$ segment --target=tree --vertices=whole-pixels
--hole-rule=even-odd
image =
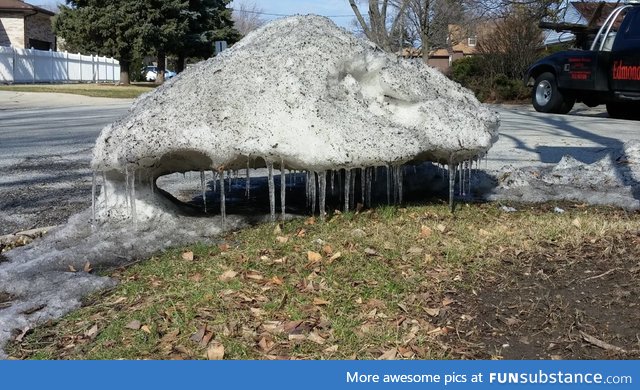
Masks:
[[[149,36],[150,28],[146,22],[147,8],[146,2],[130,0],[115,0],[107,2],[96,0],[67,0],[67,5],[61,5],[59,14],[54,18],[54,31],[63,38],[69,50],[92,54],[108,55],[119,59],[121,69],[120,83],[129,84],[130,66],[137,54],[144,51],[145,39]]]
[[[264,11],[253,2],[243,1],[236,1],[233,10],[232,16],[236,30],[243,36],[260,27],[266,22],[260,15]]]
[[[148,42],[152,47],[157,57],[157,62],[156,83],[161,84],[164,82],[165,67],[166,56],[168,52],[176,52],[182,49],[184,39],[188,32],[188,21],[185,16],[188,5],[187,1],[177,0],[148,0],[147,4],[148,8],[147,13],[148,23],[151,27]]]
[[[219,40],[225,40],[229,43],[235,43],[240,39],[240,35],[235,28],[231,15],[232,10],[226,6],[230,3],[230,0],[188,0],[188,7],[182,14],[186,21],[186,31],[180,46],[175,48],[172,53],[177,55],[178,59],[176,72],[181,72],[184,68],[185,62],[187,57],[195,57],[206,58],[212,56],[214,49],[214,41]]]
[[[402,45],[403,36],[404,31],[403,27],[405,12],[410,0],[368,0],[368,17],[366,20],[357,4],[356,0],[349,0],[349,3],[361,28],[368,39],[375,43],[381,48],[386,51],[393,52],[399,49]]]

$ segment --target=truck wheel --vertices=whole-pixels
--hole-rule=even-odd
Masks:
[[[612,102],[606,104],[606,108],[608,113],[611,118],[626,119],[640,119],[640,104],[636,104],[623,102]]]
[[[555,75],[549,72],[545,72],[538,76],[535,81],[534,88],[532,92],[532,103],[537,112],[564,114],[568,113],[572,109],[575,102],[575,98],[571,96],[565,95],[558,89]]]

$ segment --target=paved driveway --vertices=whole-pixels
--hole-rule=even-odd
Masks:
[[[102,127],[124,114],[130,105],[131,100],[89,98],[80,96],[56,94],[17,93],[0,91],[0,235],[24,229],[62,223],[69,216],[90,205],[91,177],[89,163],[94,142]],[[572,115],[552,115],[535,113],[529,106],[495,106],[502,116],[501,137],[489,154],[486,167],[490,171],[496,171],[505,165],[522,166],[557,163],[563,155],[570,154],[583,162],[592,162],[621,147],[624,141],[640,137],[640,122],[608,119],[602,109],[577,108]],[[194,188],[200,180],[194,174]]]

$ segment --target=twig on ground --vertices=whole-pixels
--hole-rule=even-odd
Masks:
[[[598,347],[606,350],[610,350],[623,353],[627,353],[628,352],[624,349],[605,342],[601,340],[582,331],[580,331],[581,336],[582,336],[585,341]]]

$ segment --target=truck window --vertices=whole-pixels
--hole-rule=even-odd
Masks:
[[[595,48],[599,48],[602,42],[602,39],[604,39],[604,44],[601,51],[611,51],[615,40],[615,38],[624,18],[628,14],[627,10],[623,10],[617,17],[615,21],[608,26],[606,26],[607,30],[603,32],[603,34],[599,35]]]
[[[633,17],[632,21],[630,22],[627,30],[625,33],[625,38],[628,39],[640,39],[640,12],[636,12],[632,17]]]

